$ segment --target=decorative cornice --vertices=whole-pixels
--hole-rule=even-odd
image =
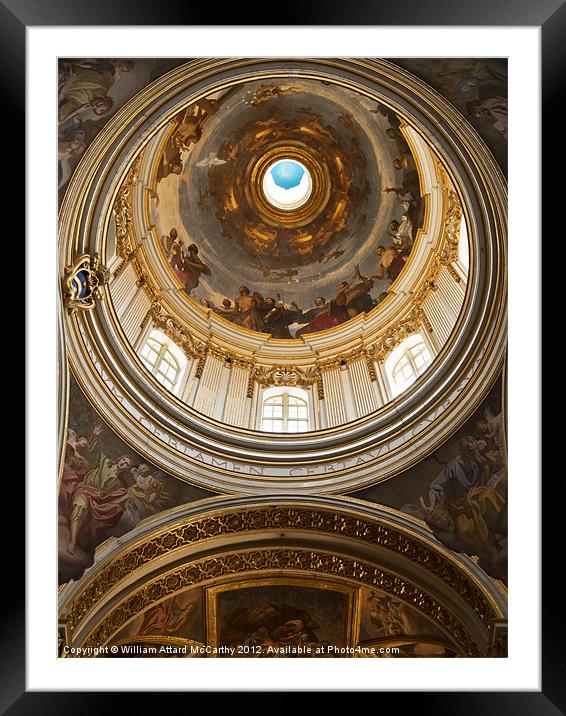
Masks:
[[[492,608],[479,588],[459,569],[441,554],[426,544],[394,527],[356,516],[346,515],[323,509],[296,507],[283,507],[279,505],[194,518],[166,530],[130,548],[100,570],[94,577],[77,595],[63,615],[71,634],[76,632],[78,626],[103,597],[121,580],[131,575],[133,571],[177,549],[215,537],[271,529],[290,531],[297,530],[343,536],[361,540],[369,544],[377,545],[406,558],[423,567],[449,585],[474,612],[487,629],[495,615]]]
[[[200,359],[204,359],[206,348],[205,344],[193,338],[187,328],[165,311],[159,302],[154,302],[149,311],[150,318],[154,325],[161,330],[179,346],[188,357]]]
[[[124,181],[121,186],[114,204],[113,210],[115,219],[116,233],[116,254],[129,262],[134,246],[134,238],[132,235],[133,226],[132,205],[132,193],[138,177],[143,153],[139,153],[128,172]]]
[[[422,311],[418,308],[414,308],[410,315],[387,330],[377,343],[373,344],[374,354],[375,359],[381,362],[385,360],[390,352],[392,351],[409,336],[419,331],[421,327],[421,317]]]
[[[434,621],[447,632],[469,657],[483,657],[476,642],[462,623],[428,593],[410,581],[382,569],[369,562],[312,550],[276,548],[224,554],[187,563],[153,580],[127,597],[110,612],[83,644],[84,648],[102,646],[129,620],[139,614],[147,607],[175,593],[211,580],[243,573],[276,570],[282,574],[286,571],[315,573],[348,579],[397,597]]]
[[[95,252],[93,256],[83,254],[76,258],[72,265],[66,266],[62,283],[64,303],[70,313],[80,310],[89,310],[93,308],[97,300],[102,300],[104,295],[103,288],[107,283],[109,278],[109,270],[101,264],[99,254]]]
[[[445,169],[437,157],[433,155],[442,189],[447,201],[447,205],[444,218],[443,227],[443,233],[440,252],[438,254],[442,264],[447,265],[454,262],[458,259],[458,254],[460,234],[460,229],[462,217],[462,207],[457,193],[454,189]]]
[[[314,366],[304,368],[302,367],[287,365],[270,366],[256,366],[253,370],[253,378],[259,384],[265,387],[278,386],[276,387],[284,386],[308,388],[319,381],[320,370]]]

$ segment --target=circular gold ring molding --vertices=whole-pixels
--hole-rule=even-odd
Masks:
[[[291,68],[302,76],[346,86],[387,104],[428,141],[458,189],[468,225],[470,240],[470,270],[467,299],[456,328],[435,364],[415,386],[382,409],[339,429],[288,437],[265,437],[208,420],[156,392],[144,381],[122,332],[116,331],[105,301],[99,302],[93,310],[63,317],[67,354],[75,377],[109,425],[138,453],[172,475],[218,492],[260,494],[291,491],[304,494],[348,492],[384,480],[412,467],[444,442],[473,414],[502,369],[506,346],[506,288],[507,193],[505,180],[487,147],[456,109],[419,80],[393,64],[380,60],[239,59],[194,60],[155,81],[122,107],[94,139],[74,173],[62,203],[60,213],[60,267],[70,265],[73,257],[84,253],[105,255],[106,237],[116,195],[132,163],[152,137],[170,120],[178,107],[224,87],[253,78],[271,80],[288,76]]]
[[[313,149],[298,141],[273,144],[269,149],[260,156],[254,156],[248,165],[245,184],[246,194],[251,207],[257,210],[267,224],[273,226],[288,228],[296,228],[301,227],[311,222],[323,211],[329,200],[332,188],[329,170],[323,158]],[[294,160],[302,164],[310,174],[312,185],[312,189],[310,195],[305,203],[295,209],[288,210],[279,208],[271,203],[264,190],[264,180],[266,173],[275,162],[284,159]]]

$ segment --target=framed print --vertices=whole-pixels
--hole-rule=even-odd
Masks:
[[[557,93],[562,7],[541,17],[508,17],[494,5],[488,17],[443,17],[443,24],[486,24],[486,28],[427,27],[435,13],[407,29],[380,26],[367,12],[361,27],[285,27],[154,27],[149,8],[139,8],[148,26],[128,27],[119,7],[106,29],[90,25],[64,3],[47,18],[1,8],[16,37],[27,37],[27,208],[31,276],[56,266],[56,291],[32,302],[28,275],[29,336],[46,349],[30,355],[28,457],[26,661],[12,660],[4,692],[8,714],[83,705],[77,690],[368,690],[417,691],[441,712],[461,709],[521,713],[555,713],[563,704],[557,633],[539,625],[538,310],[538,49],[542,35],[543,96],[549,107]],[[38,478],[40,462],[53,453],[54,479]],[[181,21],[167,4],[158,23]],[[529,271],[528,301],[516,280]],[[104,694],[92,694],[93,708],[104,708]],[[528,358],[521,326],[529,326]]]

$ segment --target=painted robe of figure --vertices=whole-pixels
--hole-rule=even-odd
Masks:
[[[124,456],[115,461],[107,457],[99,446],[97,465],[86,473],[82,482],[77,485],[74,495],[70,519],[71,525],[71,539],[68,546],[69,553],[74,554],[77,538],[81,529],[88,527],[92,538],[96,539],[97,533],[116,525],[124,513],[124,504],[128,496],[128,487],[123,475],[131,470],[131,462],[129,458]]]
[[[460,441],[460,455],[447,463],[442,471],[429,485],[430,508],[426,511],[432,516],[436,506],[440,505],[448,518],[449,531],[455,539],[454,549],[477,555],[489,562],[493,561],[497,550],[493,537],[496,526],[504,517],[506,499],[499,491],[488,483],[491,476],[490,465],[478,454],[476,440],[469,436]],[[442,541],[446,542],[447,535],[443,535]]]

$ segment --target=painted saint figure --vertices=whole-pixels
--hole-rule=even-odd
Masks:
[[[428,496],[429,504],[424,506],[427,522],[431,520],[433,529],[441,529],[444,543],[449,542],[453,549],[477,555],[488,565],[492,565],[497,561],[498,543],[497,535],[506,532],[506,498],[490,479],[493,475],[493,465],[479,452],[477,440],[472,435],[460,439],[458,456],[448,462],[434,480],[430,483]],[[435,513],[439,513],[440,520],[435,520]]]
[[[77,486],[74,493],[70,520],[71,532],[70,541],[67,548],[70,554],[74,554],[79,531],[84,528],[89,528],[93,534],[102,529],[112,527],[120,520],[124,511],[124,504],[127,499],[127,485],[124,475],[130,472],[132,465],[131,459],[124,455],[115,460],[108,457],[98,443],[94,443],[91,448],[90,453],[97,453],[96,465],[85,474],[83,480]],[[97,439],[102,431],[102,426],[96,426],[93,430],[93,437]]]

